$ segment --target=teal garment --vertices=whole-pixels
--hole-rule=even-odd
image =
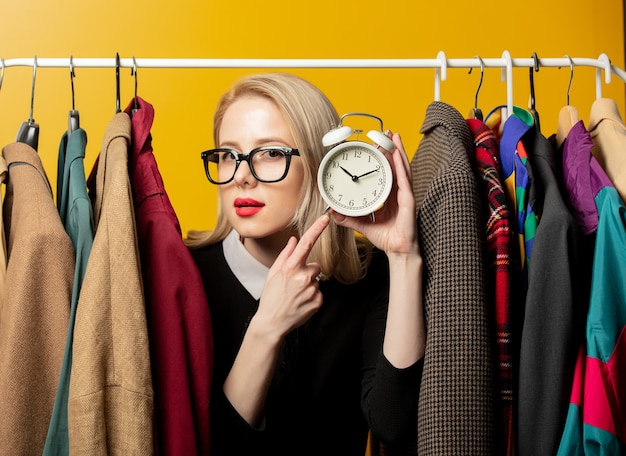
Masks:
[[[59,383],[43,453],[44,456],[61,455],[69,455],[68,414],[68,403],[72,357],[72,347],[74,324],[78,299],[94,237],[94,227],[91,203],[87,191],[84,161],[87,141],[86,132],[82,129],[77,129],[68,136],[67,131],[63,134],[59,148],[57,192],[57,206],[63,224],[73,244],[76,259],[68,331]]]
[[[623,425],[626,420],[621,401],[626,395],[626,383],[622,380],[626,367],[626,280],[626,208],[614,186],[604,186],[595,197],[599,216],[593,263],[591,294],[586,326],[586,345],[579,355],[568,414],[557,456],[626,454],[626,432]]]

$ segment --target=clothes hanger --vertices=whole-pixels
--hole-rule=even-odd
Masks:
[[[567,91],[566,104],[559,112],[556,137],[556,143],[559,148],[562,145],[573,125],[579,121],[578,111],[575,107],[570,105],[570,94],[574,73],[574,63],[572,59],[569,55],[566,55],[570,62],[570,76]]]
[[[501,135],[506,121],[514,113],[513,98],[513,83],[512,79],[513,71],[513,64],[511,56],[508,50],[504,50],[502,56],[502,60],[504,61],[504,65],[501,69],[501,80],[506,83],[506,105],[499,105],[490,110],[485,119],[486,122],[491,122],[492,128]]]
[[[75,74],[74,70],[73,61],[73,57],[70,55],[69,66],[70,73],[71,91],[72,107],[68,115],[68,137],[73,132],[80,128],[79,113],[75,108],[75,103],[74,80]]]
[[[480,56],[477,57],[480,63],[480,69],[481,73],[479,83],[476,91],[475,96],[474,106],[470,113],[470,117],[478,120],[483,121],[483,115],[482,111],[478,106],[478,96],[483,82],[484,72],[484,62]],[[471,74],[473,67],[470,67],[468,74]]]
[[[434,101],[440,101],[440,91],[441,81],[445,81],[447,77],[447,59],[444,51],[439,51],[437,55],[437,59],[439,60],[439,66],[435,68],[435,78],[434,97]]]
[[[602,98],[602,81],[601,74],[604,69],[605,83],[610,85],[611,79],[611,63],[609,58],[604,52],[598,57],[599,62],[603,64],[605,68],[596,68],[596,100]]]
[[[37,59],[34,55],[33,64],[33,72],[31,94],[30,115],[28,121],[22,123],[16,136],[16,142],[26,143],[36,150],[38,149],[39,129],[39,125],[34,121],[33,116],[34,99],[37,64]]]
[[[116,105],[115,112],[116,114],[121,112],[120,97],[120,60],[119,53],[116,53],[115,61],[116,77]]]
[[[135,57],[133,56],[132,58],[133,62],[133,66],[131,69],[131,76],[134,76],[134,103],[133,107],[131,111],[131,117],[139,110],[139,106],[137,96],[137,84],[138,86],[137,77],[137,67]]]
[[[513,68],[512,59],[509,51],[505,50],[502,55],[505,65],[502,69],[502,80],[506,82],[507,96],[507,102],[505,115],[503,117],[503,121],[506,121],[513,113],[513,82],[512,78],[513,74]],[[502,121],[501,126],[503,127],[504,123]]]
[[[572,59],[569,55],[566,55],[570,62],[570,76],[568,85],[567,92],[566,102],[567,106],[570,106],[570,96],[571,88],[573,80],[574,68],[574,63]]]
[[[533,118],[537,131],[540,131],[540,122],[539,115],[536,109],[535,98],[534,73],[539,71],[539,60],[536,52],[533,52],[532,56],[533,60],[533,67],[529,67],[530,92],[529,107],[529,111]]]
[[[0,75],[0,89],[1,89],[4,76],[5,68],[5,62],[3,58],[0,58],[0,66],[1,70]]]

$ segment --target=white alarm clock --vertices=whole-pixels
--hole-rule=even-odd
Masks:
[[[382,120],[374,115],[356,112],[344,114],[340,119],[339,126],[326,133],[322,140],[324,146],[336,145],[325,155],[320,164],[317,177],[319,192],[330,208],[341,214],[354,217],[368,215],[373,217],[373,213],[382,206],[390,194],[393,182],[392,170],[389,162],[383,153],[371,144],[358,140],[345,141],[354,134],[363,132],[343,125],[344,118],[351,116],[363,116],[377,119],[380,125],[380,130],[372,130],[367,133],[367,137],[384,149],[392,151],[395,147],[391,139],[382,132]]]

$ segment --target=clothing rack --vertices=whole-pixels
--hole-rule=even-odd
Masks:
[[[509,51],[505,50],[500,58],[482,58],[478,56],[471,58],[447,58],[445,51],[440,51],[435,58],[427,59],[254,59],[162,58],[122,58],[118,55],[112,58],[39,58],[35,56],[31,58],[0,59],[0,88],[5,69],[9,67],[30,66],[35,72],[38,67],[61,68],[130,68],[135,71],[139,68],[175,68],[179,69],[192,68],[333,68],[337,69],[414,68],[430,68],[435,70],[434,101],[440,101],[440,84],[447,79],[447,68],[501,68],[503,81],[507,83],[507,113],[513,112],[513,67],[535,68],[537,70],[541,67],[569,67],[579,66],[596,68],[596,98],[602,98],[602,73],[606,84],[610,84],[613,73],[626,83],[626,71],[612,64],[608,56],[603,53],[597,58],[576,58],[568,56],[557,58],[538,58],[535,53],[531,58],[512,58]]]

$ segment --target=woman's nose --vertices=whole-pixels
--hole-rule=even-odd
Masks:
[[[234,177],[234,181],[239,185],[255,185],[257,181],[251,172],[248,161],[242,161],[239,165],[235,173]]]

